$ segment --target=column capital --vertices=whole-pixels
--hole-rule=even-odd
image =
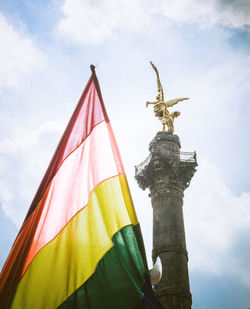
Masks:
[[[156,190],[160,190],[162,187],[178,188],[178,190],[183,191],[188,187],[197,167],[196,152],[180,152],[180,142],[178,136],[162,131],[164,132],[158,132],[150,144],[149,148],[150,154],[143,162],[135,167],[135,177],[139,186],[144,190],[148,187],[152,193]]]

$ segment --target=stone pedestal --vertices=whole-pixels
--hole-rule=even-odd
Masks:
[[[149,148],[150,154],[146,160],[136,167],[136,173],[135,177],[139,186],[144,190],[149,187],[153,211],[153,245],[152,258],[154,263],[158,255],[161,259],[163,269],[162,278],[159,283],[155,286],[155,290],[160,300],[166,309],[191,309],[192,299],[189,285],[188,266],[188,255],[186,247],[185,233],[182,207],[183,205],[183,192],[189,185],[197,166],[196,157],[196,153],[180,152],[181,145],[178,136],[162,131],[157,134],[150,144]]]

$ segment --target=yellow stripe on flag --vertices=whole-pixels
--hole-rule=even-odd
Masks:
[[[138,223],[130,195],[125,175],[111,178],[98,185],[91,193],[89,202],[86,208],[77,213],[61,232],[36,255],[18,286],[11,308],[19,309],[23,308],[27,309],[31,308],[42,309],[56,308],[87,280],[94,272],[97,265],[100,260],[113,245],[111,238],[117,232],[125,226],[131,224],[135,225]]]

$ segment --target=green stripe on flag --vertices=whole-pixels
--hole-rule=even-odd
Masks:
[[[123,309],[132,308],[140,301],[143,296],[141,288],[148,274],[146,268],[145,252],[141,238],[140,226],[139,225],[133,226],[126,226],[114,235],[113,240],[114,246],[110,249],[100,261],[93,275],[58,308],[63,309],[89,308],[94,309],[99,309],[116,308]]]

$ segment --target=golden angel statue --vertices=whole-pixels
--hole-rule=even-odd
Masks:
[[[163,131],[165,131],[165,128],[167,124],[168,130],[167,132],[172,133],[174,132],[174,125],[173,127],[174,119],[176,118],[180,115],[180,111],[175,111],[171,113],[168,110],[168,108],[176,104],[181,101],[190,99],[185,97],[181,98],[178,98],[166,101],[164,101],[164,95],[162,86],[160,80],[158,71],[155,65],[150,61],[150,63],[155,71],[157,76],[157,82],[158,94],[156,97],[156,101],[152,102],[146,102],[146,107],[150,104],[154,104],[154,110],[155,116],[159,118],[161,121],[163,125]]]

